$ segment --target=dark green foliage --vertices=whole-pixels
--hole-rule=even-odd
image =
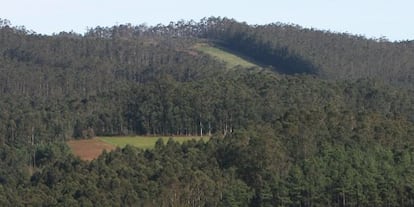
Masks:
[[[393,43],[348,35],[303,29],[296,26],[274,24],[262,26],[251,26],[224,18],[209,18],[198,22],[180,22],[152,27],[124,25],[108,28],[93,28],[84,35],[64,33],[52,36],[40,36],[0,21],[0,206],[414,206],[414,94],[412,90],[412,42]],[[142,150],[130,146],[110,152],[104,152],[97,160],[86,162],[72,156],[63,141],[72,138],[91,138],[97,135],[121,135],[125,134],[180,135],[213,135],[208,142],[190,141],[181,145],[171,140],[165,143],[160,139],[153,150]],[[198,53],[191,47],[202,42],[219,45],[270,68],[235,68],[230,70],[213,58]]]

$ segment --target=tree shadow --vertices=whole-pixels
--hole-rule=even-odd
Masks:
[[[283,74],[293,75],[294,74],[306,74],[319,75],[319,69],[313,64],[299,55],[290,50],[286,47],[274,48],[269,44],[258,44],[251,40],[236,40],[223,41],[219,41],[215,42],[219,46],[229,50],[234,51],[242,56],[244,56],[249,59],[261,66],[266,67],[271,67],[273,71]]]

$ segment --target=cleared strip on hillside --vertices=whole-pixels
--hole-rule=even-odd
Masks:
[[[249,61],[244,59],[241,57],[221,49],[210,45],[205,43],[200,43],[193,45],[196,50],[209,55],[218,59],[218,60],[222,61],[226,64],[228,68],[233,68],[237,66],[248,67],[246,68],[255,67],[259,67],[259,66]]]
[[[163,139],[164,143],[167,143],[170,137],[164,136],[160,137],[158,136],[114,136],[110,137],[101,137],[92,139],[80,140],[71,140],[66,143],[71,149],[73,154],[80,157],[83,160],[91,161],[97,158],[104,150],[108,151],[112,151],[117,147],[124,147],[127,145],[131,145],[139,148],[146,149],[150,149],[154,148],[156,143],[159,138]],[[198,136],[184,136],[182,137],[171,137],[174,141],[181,143],[191,140],[204,140],[206,141],[210,138],[207,136],[202,137]]]
[[[154,148],[154,147],[156,143],[159,138],[163,139],[164,143],[168,143],[166,142],[171,138],[175,141],[182,143],[186,141],[193,140],[199,140],[204,139],[202,140],[207,140],[210,138],[206,136],[202,137],[198,136],[189,136],[175,137],[161,136],[163,137],[156,136],[152,137],[146,136],[121,136],[117,137],[115,136],[113,137],[103,137],[97,138],[102,141],[115,146],[122,147],[129,145],[144,149],[149,149]]]

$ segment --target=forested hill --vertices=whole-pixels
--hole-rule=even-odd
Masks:
[[[297,26],[280,24],[260,25],[249,25],[225,18],[204,18],[200,22],[182,21],[167,25],[145,26],[120,25],[107,28],[98,27],[90,29],[84,34],[65,32],[49,36],[36,34],[21,27],[13,27],[5,20],[0,21],[0,206],[414,206],[414,118],[413,43],[369,39],[362,37],[301,28]],[[105,153],[96,160],[87,163],[73,156],[64,143],[69,139],[85,139],[99,136],[136,135],[208,135],[212,138],[206,142],[193,141],[180,144],[171,140],[166,143],[159,141],[154,149],[138,149],[130,146]]]
[[[121,25],[108,28],[97,27],[90,29],[83,35],[64,32],[51,36],[38,35],[21,27],[13,27],[3,21],[0,31],[0,90],[3,113],[0,131],[2,142],[14,142],[19,143],[35,134],[43,139],[62,140],[72,137],[83,137],[96,135],[138,134],[155,134],[170,135],[197,134],[202,132],[226,132],[235,127],[245,127],[251,122],[263,121],[265,111],[261,105],[269,98],[263,91],[276,86],[275,83],[288,83],[291,78],[282,74],[295,74],[312,75],[298,78],[306,80],[313,77],[318,78],[308,83],[323,84],[315,88],[329,87],[323,80],[333,81],[337,79],[356,81],[362,78],[367,80],[369,89],[360,89],[364,100],[376,95],[376,85],[391,84],[411,88],[412,59],[407,58],[413,51],[410,43],[394,43],[355,36],[303,29],[297,26],[277,24],[261,26],[251,26],[224,18],[210,18],[195,22],[180,22],[149,27],[144,25]],[[237,70],[229,70],[226,62],[197,48],[200,44],[220,48],[252,61],[264,68],[252,65],[236,66]],[[398,107],[385,103],[383,114],[396,113],[412,120],[410,104]],[[395,90],[382,87],[380,93],[396,102],[407,101],[390,98],[397,96],[411,96],[409,91],[396,95]],[[340,100],[347,100],[351,94],[342,83],[334,93],[341,95]],[[344,107],[360,104],[342,102],[333,105]],[[261,88],[256,84],[267,83],[263,79],[275,79]],[[325,93],[316,88],[312,95]],[[272,103],[284,102],[285,98]],[[280,84],[281,89],[288,85]]]
[[[297,25],[291,25],[278,23],[265,25],[250,25],[225,18],[203,18],[200,22],[188,21],[173,22],[168,25],[158,25],[154,27],[123,25],[111,28],[96,28],[89,31],[87,35],[102,37],[113,37],[114,30],[118,36],[126,37],[148,35],[166,36],[175,38],[182,37],[204,38],[220,46],[251,59],[264,66],[270,66],[275,71],[285,74],[293,74],[298,73],[315,74],[322,78],[335,80],[367,78],[382,80],[400,86],[413,88],[414,70],[414,41],[391,42],[383,38],[375,39],[369,39],[365,37],[344,33],[339,33],[303,28]]]
[[[90,87],[101,89],[114,77],[106,77],[115,74],[117,79],[124,75],[126,79],[131,79],[139,74],[141,81],[151,75],[151,69],[159,70],[158,65],[167,65],[167,73],[172,74],[181,81],[195,77],[211,69],[201,72],[197,64],[208,65],[207,67],[217,68],[211,60],[208,64],[200,63],[200,61],[208,61],[206,56],[201,57],[195,54],[192,46],[199,41],[223,48],[282,74],[312,74],[328,80],[356,80],[362,78],[366,78],[384,81],[399,86],[413,89],[414,68],[414,43],[410,41],[400,42],[390,42],[385,39],[368,39],[362,36],[301,28],[300,26],[283,24],[254,25],[238,22],[232,19],[211,17],[203,19],[198,22],[190,21],[173,22],[168,25],[147,26],[143,25],[134,26],[129,24],[103,28],[99,27],[89,29],[84,35],[64,32],[51,36],[37,35],[20,27],[9,27],[6,20],[1,27],[1,48],[2,58],[10,64],[10,60],[44,68],[73,68],[88,80],[88,75],[98,72],[101,76],[93,76],[96,80],[88,84],[84,82],[68,83],[68,87],[81,87],[96,84]],[[195,62],[186,64],[193,65],[192,69],[197,68],[197,71],[185,71],[175,63],[178,59]],[[143,76],[142,72],[143,68],[147,70]],[[52,74],[57,73],[54,69]]]

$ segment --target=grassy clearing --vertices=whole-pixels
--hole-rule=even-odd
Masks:
[[[136,147],[146,149],[150,149],[154,147],[156,142],[159,138],[163,139],[164,143],[168,143],[167,142],[170,137],[167,136],[118,136],[114,136],[112,137],[101,137],[97,138],[105,142],[116,146],[123,147],[128,144]],[[176,141],[180,143],[191,140],[196,139],[194,140],[199,140],[201,139],[206,140],[210,139],[206,136],[202,137],[198,136],[184,136],[180,137],[176,136],[178,137],[171,137],[174,141]]]
[[[226,63],[227,67],[229,68],[233,68],[237,66],[248,67],[257,67],[259,66],[242,58],[219,48],[211,46],[207,44],[200,44],[195,44],[194,48],[199,51],[214,57]]]

